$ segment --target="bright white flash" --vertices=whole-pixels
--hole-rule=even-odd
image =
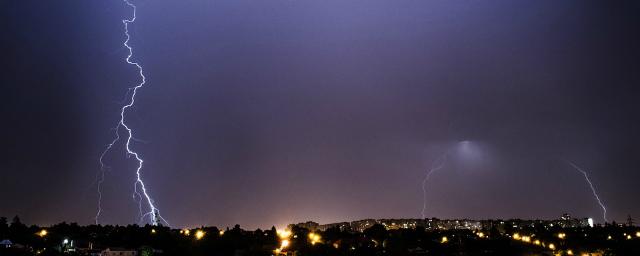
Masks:
[[[598,204],[599,204],[603,211],[603,218],[605,222],[608,222],[607,215],[607,210],[604,204],[597,193],[595,188],[588,176],[587,172],[583,170],[578,166],[572,162],[567,160],[564,160],[575,169],[583,174],[586,181],[590,187],[591,190]]]
[[[144,182],[141,173],[144,162],[139,154],[131,149],[131,142],[133,140],[133,130],[125,123],[125,115],[128,109],[132,107],[135,103],[135,99],[138,89],[142,88],[146,82],[146,78],[144,75],[142,66],[138,63],[131,60],[133,54],[133,50],[129,43],[130,39],[129,28],[129,24],[134,23],[136,19],[136,6],[127,0],[123,0],[127,5],[133,9],[132,18],[123,20],[124,28],[124,33],[126,38],[123,44],[128,50],[128,54],[125,60],[128,64],[135,66],[138,70],[139,76],[141,80],[136,86],[131,88],[127,93],[127,103],[121,107],[120,115],[120,119],[115,129],[115,138],[105,149],[100,157],[101,175],[98,181],[98,191],[99,195],[98,210],[95,219],[97,225],[102,210],[100,201],[101,197],[100,187],[104,179],[105,163],[104,165],[103,158],[120,139],[119,131],[121,127],[126,130],[126,134],[125,148],[129,157],[132,156],[137,160],[136,175],[136,180],[134,184],[134,199],[139,197],[139,207],[141,220],[147,217],[153,225],[163,222],[168,225],[170,224],[160,215],[159,211],[150,195]],[[143,201],[147,204],[148,212],[142,214],[143,205]]]

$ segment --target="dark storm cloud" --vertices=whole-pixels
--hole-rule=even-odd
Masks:
[[[563,212],[599,218],[600,212],[581,176],[558,159],[567,157],[589,170],[614,220],[640,214],[634,196],[640,192],[632,181],[639,179],[633,160],[638,153],[638,94],[640,46],[637,2],[543,1],[139,1],[138,19],[132,31],[136,57],[144,66],[150,84],[140,93],[137,107],[128,117],[141,141],[135,144],[147,161],[144,174],[158,206],[174,225],[230,225],[237,223],[254,228],[310,219],[324,222],[373,217],[419,217],[422,204],[420,182],[431,162],[458,141],[471,141],[483,151],[470,163],[454,157],[431,181],[428,214],[440,217],[553,217]],[[97,170],[97,157],[109,138],[123,94],[135,81],[135,70],[125,65],[121,19],[131,11],[117,1],[49,3],[25,2],[2,3],[3,35],[3,117],[2,178],[0,194],[13,196],[0,207],[0,215],[20,214],[35,222],[47,223],[62,220],[90,221],[95,207],[95,189],[90,185]],[[119,223],[135,222],[136,206],[131,200],[132,164],[117,150],[108,157],[113,168],[107,175],[104,221]]]

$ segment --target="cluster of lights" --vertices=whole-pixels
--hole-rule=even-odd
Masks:
[[[541,246],[542,247],[547,248],[553,251],[556,251],[557,249],[556,245],[553,243],[546,244],[540,240],[536,239],[532,241],[532,237],[536,236],[534,235],[528,236],[524,236],[517,233],[514,233],[511,237],[512,237],[512,239],[521,241],[527,243],[531,243],[537,246]],[[566,239],[567,235],[564,233],[558,233],[557,238],[562,240]],[[567,254],[565,255],[575,255],[573,250],[569,249],[566,249],[565,253]],[[631,235],[624,233],[623,236],[624,236],[628,239],[631,239]],[[587,253],[582,253],[581,256],[588,256],[591,254]],[[640,231],[636,233],[636,237],[640,238]],[[610,235],[606,238],[609,240],[613,239],[611,235]],[[561,254],[556,254],[559,255]]]
[[[474,234],[480,238],[490,238],[487,235],[480,231],[473,231]]]
[[[206,232],[202,230],[196,230],[194,236],[196,239],[197,240],[201,240],[206,234]],[[185,236],[190,236],[191,232],[189,229],[183,229],[179,231],[179,233]],[[152,233],[155,233],[154,229],[153,231],[152,229]],[[222,230],[220,234],[224,233],[223,232]]]
[[[533,244],[538,246],[547,247],[552,250],[555,250],[555,245],[553,244],[552,243],[547,246],[546,244],[538,239],[533,240],[532,237],[536,236],[535,235],[527,236],[521,236],[520,234],[516,233],[515,232],[512,236],[512,237],[514,240],[518,240],[527,243],[533,243]]]
[[[290,245],[290,241],[289,239],[291,236],[291,231],[287,230],[277,230],[276,232],[278,236],[280,239],[280,247],[274,250],[275,254],[277,255],[279,254]]]
[[[565,239],[566,238],[566,234],[564,233],[560,233],[556,236],[560,239]]]
[[[634,239],[633,238],[632,234],[623,233],[622,236],[624,238],[628,240]],[[635,234],[636,239],[637,238],[640,238],[640,231],[637,231]],[[608,235],[607,238],[607,240],[611,240],[614,238],[610,235]]]
[[[318,234],[311,232],[310,234],[309,232],[308,238],[309,236],[309,241],[310,241],[312,245],[316,245],[314,244],[321,242],[321,236]]]
[[[282,239],[288,239],[291,235],[292,234],[291,231],[287,230],[277,230],[276,232],[279,238]]]
[[[532,241],[532,237],[535,235],[529,236],[522,236],[517,233],[513,233],[512,239],[521,241],[527,243],[532,243],[538,246],[546,247],[552,250],[556,250],[556,246],[552,243],[545,245],[545,243],[537,239]],[[279,248],[274,251],[278,254],[290,245],[290,238],[292,234],[290,230],[278,230],[277,234],[281,241]],[[308,236],[310,243],[314,245],[321,242],[321,237],[319,234],[311,232]],[[201,230],[197,230],[195,233],[195,237],[198,241],[205,237],[205,232]],[[35,234],[38,236],[43,237],[48,235],[47,229],[43,229]],[[189,229],[183,229],[178,232],[188,237],[191,233]],[[565,239],[567,234],[558,232],[557,237],[560,239]],[[482,232],[473,232],[480,238],[488,237]],[[440,243],[448,243],[449,239],[445,236],[442,236]],[[628,240],[632,239],[632,235],[625,233],[622,235]],[[572,250],[569,249],[565,252],[569,255],[574,255]],[[636,231],[635,236],[640,239],[640,231]],[[225,232],[224,230],[220,230],[218,235],[222,236]],[[63,244],[69,244],[69,239],[64,239]],[[154,234],[158,231],[151,229],[151,233]],[[608,235],[607,240],[612,240],[612,236]],[[337,248],[337,243],[333,246]],[[589,254],[581,254],[585,256]]]

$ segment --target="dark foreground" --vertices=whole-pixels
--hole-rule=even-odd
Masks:
[[[560,228],[519,228],[515,230],[426,230],[420,227],[408,229],[387,230],[383,225],[374,225],[361,232],[350,232],[335,228],[312,232],[305,228],[293,227],[285,232],[274,229],[247,231],[237,226],[230,229],[220,230],[214,227],[206,227],[188,230],[181,230],[158,226],[83,226],[63,223],[48,227],[27,226],[15,221],[10,225],[0,223],[0,255],[120,255],[124,256],[145,255],[258,255],[640,255],[640,227],[609,225],[600,227]]]

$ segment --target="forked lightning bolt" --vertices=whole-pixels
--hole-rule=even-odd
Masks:
[[[570,165],[576,170],[582,173],[592,192],[595,199],[602,209],[603,211],[603,218],[605,222],[608,222],[607,215],[607,210],[604,204],[597,193],[595,188],[588,176],[587,172],[583,170],[578,166],[572,162],[567,160],[564,161],[566,162]]]
[[[130,39],[129,28],[129,24],[134,23],[136,19],[136,6],[128,0],[123,0],[125,4],[133,9],[132,18],[123,20],[124,28],[124,33],[126,38],[123,44],[128,49],[128,54],[125,60],[128,64],[136,67],[138,71],[141,81],[136,86],[131,88],[127,93],[127,103],[121,107],[119,122],[115,128],[115,137],[113,141],[107,145],[100,157],[100,168],[101,173],[98,182],[98,191],[99,195],[98,210],[95,219],[97,224],[102,210],[100,200],[102,195],[100,190],[104,177],[104,173],[107,168],[103,161],[105,154],[110,151],[113,146],[121,139],[119,133],[121,128],[125,129],[126,133],[125,149],[128,157],[132,156],[137,160],[136,175],[136,179],[134,185],[134,191],[133,198],[139,197],[140,221],[149,216],[151,224],[156,225],[162,222],[168,225],[170,224],[160,215],[159,211],[150,195],[142,178],[141,172],[143,167],[144,161],[137,152],[131,149],[131,142],[133,140],[133,130],[125,123],[125,115],[128,109],[134,106],[136,97],[138,90],[144,86],[146,82],[146,78],[144,75],[142,66],[138,63],[131,60],[133,54],[133,50],[129,43]],[[149,211],[143,214],[143,200],[147,205]]]
[[[427,197],[427,190],[426,186],[432,174],[443,167],[447,160],[447,157],[448,151],[441,156],[436,159],[435,159],[422,182],[423,200],[423,204],[421,214],[423,219],[427,218],[426,217],[427,201],[426,195]]]

